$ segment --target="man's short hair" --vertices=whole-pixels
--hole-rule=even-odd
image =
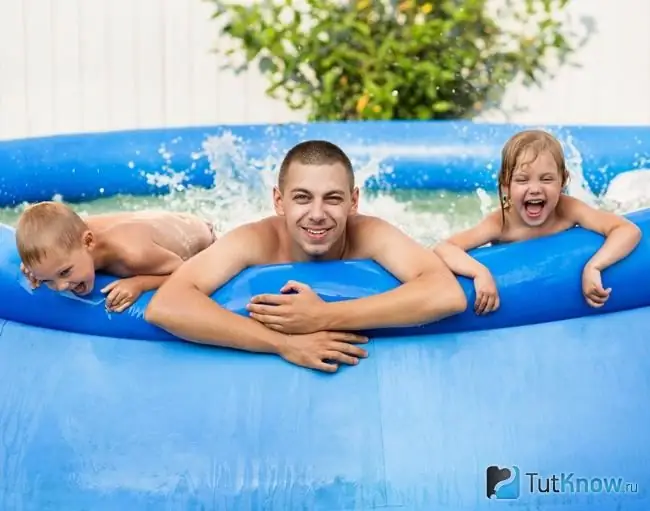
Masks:
[[[343,165],[346,170],[349,180],[350,186],[350,190],[354,190],[355,184],[354,171],[350,160],[343,150],[333,143],[323,140],[307,140],[296,145],[287,152],[281,164],[278,177],[278,187],[283,190],[288,170],[291,164],[296,161],[305,165],[327,165],[339,163]]]
[[[15,236],[17,248],[22,262],[27,266],[40,263],[51,252],[69,251],[81,246],[83,233],[89,228],[80,216],[65,204],[51,201],[47,201],[28,206],[17,221]]]

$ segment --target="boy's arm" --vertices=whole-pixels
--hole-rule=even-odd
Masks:
[[[562,196],[562,212],[567,218],[584,228],[598,233],[606,237],[605,241],[601,247],[586,264],[587,267],[602,271],[630,254],[637,246],[641,238],[641,231],[638,226],[620,215],[594,208],[579,200],[568,196]]]
[[[436,254],[426,248],[389,223],[377,218],[368,218],[357,229],[359,240],[354,242],[360,246],[364,257],[373,259],[400,280],[403,284],[393,290],[376,295],[357,299],[326,303],[323,308],[325,315],[324,321],[328,329],[352,330],[421,324],[439,320],[445,317],[463,312],[467,306],[466,296],[457,279]]]
[[[121,251],[119,258],[120,264],[130,277],[121,278],[113,281],[100,291],[106,295],[105,303],[108,310],[115,312],[122,312],[132,305],[140,296],[144,292],[159,288],[169,275],[183,263],[182,259],[176,254],[156,244],[152,241],[140,238],[138,242],[133,242]]]
[[[159,288],[166,279],[183,263],[183,259],[175,253],[157,244],[151,240],[141,240],[140,242],[130,244],[123,254],[123,264],[133,276],[129,280],[135,281],[141,292],[152,290]]]
[[[458,233],[446,240],[441,242],[432,249],[456,275],[460,275],[474,279],[483,274],[489,273],[489,270],[482,264],[468,254],[467,251],[484,245],[498,238],[502,228],[499,213],[491,213],[476,226],[465,231]]]

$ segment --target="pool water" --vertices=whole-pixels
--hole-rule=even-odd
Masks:
[[[496,195],[480,194],[459,194],[448,192],[403,192],[387,194],[361,191],[360,212],[380,216],[389,220],[423,243],[432,243],[454,231],[466,228],[480,220],[487,205],[496,204]],[[271,190],[263,197],[225,197],[214,190],[191,189],[187,191],[153,197],[140,197],[125,195],[69,205],[81,214],[94,214],[115,211],[134,211],[146,209],[160,209],[192,212],[212,221],[219,232],[223,232],[239,224],[273,214]],[[13,226],[27,204],[18,207],[0,209],[0,222]]]
[[[473,226],[487,213],[499,207],[496,194],[481,190],[462,194],[445,191],[429,191],[367,192],[361,191],[360,212],[383,217],[398,226],[421,243],[428,245],[433,244],[453,233]],[[148,209],[162,209],[174,211],[189,211],[212,221],[220,232],[224,232],[239,224],[273,214],[270,187],[266,193],[258,195],[224,194],[215,189],[191,189],[166,195],[147,197],[124,195],[69,205],[82,215],[102,213],[113,211],[134,211]],[[650,193],[636,198],[628,194],[629,199],[591,198],[590,203],[604,209],[622,214],[650,206]],[[0,209],[0,222],[13,226],[27,204],[13,208]]]

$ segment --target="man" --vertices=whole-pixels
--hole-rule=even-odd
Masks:
[[[181,338],[194,342],[251,351],[277,354],[295,364],[328,372],[335,372],[341,363],[354,365],[368,353],[356,344],[368,342],[366,338],[347,331],[426,323],[464,311],[467,305],[466,297],[456,278],[439,257],[407,236],[395,227],[379,218],[357,214],[359,191],[355,186],[352,165],[343,151],[332,143],[317,140],[300,143],[290,150],[281,164],[277,185],[272,192],[277,215],[240,226],[227,233],[208,248],[183,264],[159,289],[146,309],[145,319]],[[209,297],[230,279],[249,266],[305,261],[344,260],[349,259],[373,259],[404,283],[395,289],[378,295],[332,303],[323,302],[307,285],[289,281],[279,295],[259,295],[248,304],[250,319],[224,309]]]

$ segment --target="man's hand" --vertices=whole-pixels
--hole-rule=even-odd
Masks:
[[[29,282],[33,290],[40,286],[41,282],[37,279],[34,276],[28,268],[22,263],[20,265],[20,269],[21,271],[25,276]]]
[[[300,366],[332,373],[337,371],[340,364],[357,365],[360,358],[366,358],[368,355],[367,351],[350,343],[368,343],[367,337],[345,332],[329,332],[325,331],[309,334],[288,336],[286,342],[280,351],[280,355],[286,360]]]
[[[323,315],[326,304],[308,285],[294,281],[288,281],[280,291],[284,294],[262,294],[253,297],[247,307],[251,318],[260,322],[269,328],[283,333],[294,334],[305,334],[317,332],[328,329]]]
[[[144,290],[142,281],[138,276],[114,281],[101,290],[102,293],[108,293],[105,302],[107,310],[118,313],[122,312],[132,305],[137,300]]]

